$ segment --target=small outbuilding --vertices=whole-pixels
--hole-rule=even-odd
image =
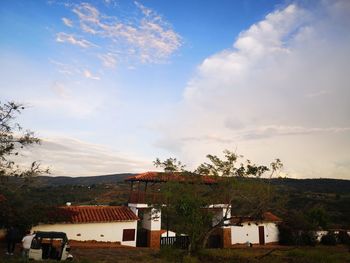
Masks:
[[[278,223],[282,221],[280,218],[270,212],[265,212],[260,219],[256,219],[249,217],[231,217],[231,242],[233,246],[246,245],[258,245],[273,244],[277,244],[279,240],[279,236]]]
[[[69,240],[78,241],[111,242],[122,245],[135,247],[136,245],[137,222],[139,218],[135,214],[129,207],[121,206],[67,206],[62,208],[66,210],[72,214],[69,222],[65,222],[50,224],[41,224],[32,228],[32,231],[50,231],[63,232],[67,234]]]

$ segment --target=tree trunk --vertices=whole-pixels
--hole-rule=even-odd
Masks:
[[[190,240],[188,248],[188,254],[190,257],[192,253],[191,249],[192,251],[192,244]]]
[[[213,231],[217,229],[218,227],[216,226],[212,228],[204,235],[204,236],[201,247],[203,249],[206,247],[208,240]]]

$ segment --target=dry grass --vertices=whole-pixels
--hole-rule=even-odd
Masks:
[[[291,263],[350,263],[350,255],[349,248],[344,246],[329,247],[325,246],[319,246],[315,247],[287,248],[282,247],[275,250],[268,254],[272,250],[269,248],[247,248],[225,249],[207,249],[200,252],[197,256],[193,257],[186,256],[185,251],[169,249],[165,249],[160,251],[144,248],[73,248],[71,252],[74,256],[74,262],[85,263],[129,263],[134,262],[153,263],[174,262],[195,263],[199,262],[204,263],[215,262],[258,263],[280,263],[284,262]],[[1,249],[3,253],[0,254],[0,262],[16,263],[23,262],[20,256],[20,249],[17,248],[14,256],[9,256],[5,255],[5,248],[2,244]],[[44,261],[47,262],[58,262],[56,261]]]

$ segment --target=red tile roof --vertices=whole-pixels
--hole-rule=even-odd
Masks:
[[[62,208],[72,213],[71,218],[71,223],[83,223],[104,222],[128,221],[132,221],[140,219],[127,207],[123,206],[67,206]]]
[[[231,221],[232,224],[238,224],[246,222],[280,222],[283,220],[270,212],[264,212],[260,218],[251,217],[247,216],[232,216],[230,221]]]
[[[276,222],[280,222],[283,220],[270,212],[266,212],[264,213],[263,214],[263,220],[266,221]]]
[[[133,176],[128,177],[124,180],[126,181],[130,181],[151,182],[166,182],[170,181],[187,182],[193,182],[200,178],[201,183],[208,184],[214,184],[217,182],[217,178],[216,178],[212,176],[203,176],[191,174],[189,174],[178,172],[169,173],[161,172],[146,172]]]

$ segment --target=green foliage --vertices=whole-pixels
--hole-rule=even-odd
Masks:
[[[188,171],[184,171],[184,166],[174,158],[169,158],[163,162],[158,159],[153,163],[158,167],[163,167],[165,172],[182,171],[182,173],[192,176],[190,181],[174,182],[168,182],[160,189],[161,193],[166,199],[166,205],[162,210],[170,221],[171,229],[178,233],[184,233],[190,237],[189,253],[196,252],[205,246],[210,235],[215,229],[223,226],[228,219],[228,214],[224,215],[213,224],[214,210],[209,208],[213,204],[226,204],[226,211],[231,210],[231,203],[237,203],[237,197],[239,197],[242,204],[250,203],[251,207],[250,216],[254,216],[258,219],[268,206],[271,195],[271,187],[263,181],[255,182],[248,179],[252,177],[259,178],[266,172],[270,171],[269,178],[283,166],[279,159],[272,163],[269,168],[262,165],[257,165],[248,160],[244,163],[236,163],[244,157],[232,152],[225,150],[223,160],[214,155],[206,155],[210,162],[202,164],[193,172]],[[209,186],[203,184],[202,176],[212,176],[216,177],[216,183]],[[161,207],[163,202],[157,204]],[[169,172],[169,176],[173,175]]]
[[[33,162],[28,169],[24,169],[14,162],[14,158],[19,155],[21,149],[33,144],[39,144],[40,140],[34,136],[34,133],[28,130],[24,131],[22,127],[15,120],[17,116],[24,109],[23,105],[12,102],[4,103],[0,103],[0,183],[1,181],[0,190],[1,194],[0,209],[0,227],[9,226],[17,226],[24,230],[32,225],[36,220],[38,213],[32,212],[38,209],[39,204],[35,204],[34,206],[28,206],[27,197],[26,195],[19,195],[19,190],[28,186],[31,178],[39,174],[48,173],[48,170],[41,170],[39,162]],[[25,178],[22,182],[24,184],[10,185],[8,178],[10,176]]]
[[[171,228],[177,233],[182,233],[190,236],[191,244],[191,251],[195,251],[199,249],[200,245],[205,233],[209,231],[211,227],[213,215],[208,209],[204,209],[210,204],[210,196],[211,188],[198,184],[186,183],[168,182],[163,189],[163,193],[166,198],[166,206],[162,210],[164,215],[168,217],[168,219],[171,223]]]
[[[326,235],[322,236],[321,240],[321,244],[325,245],[329,245],[334,246],[337,244],[337,238],[336,234],[332,231],[329,231]]]
[[[162,161],[158,158],[153,162],[154,166],[161,168],[166,172],[184,172],[185,170],[185,165],[184,165],[179,161],[175,158],[169,158],[163,161]]]
[[[32,144],[36,144],[40,143],[40,140],[34,136],[34,133],[28,130],[24,131],[20,124],[14,121],[16,117],[16,115],[20,114],[23,109],[24,111],[24,106],[20,104],[14,102],[2,103],[0,101],[0,179],[4,182],[4,177],[9,176],[15,176],[28,178],[36,175],[42,173],[46,173],[49,171],[40,169],[40,164],[34,161],[28,169],[22,169],[13,161],[13,157],[17,156],[20,150],[27,146]]]
[[[337,239],[340,244],[345,244],[350,245],[350,235],[346,232],[348,231],[339,231],[338,236],[337,234]]]
[[[311,224],[306,216],[302,213],[298,211],[289,211],[283,218],[283,222],[279,224],[279,240],[280,244],[285,245],[296,245],[301,246],[303,245],[312,246],[316,244],[316,238],[314,230],[316,230],[315,226]]]
[[[316,228],[321,227],[319,228],[325,229],[328,227],[330,220],[328,215],[324,209],[325,208],[319,207],[315,207],[307,212],[306,216],[310,224],[311,224]]]
[[[273,173],[281,169],[283,166],[282,162],[278,159],[271,163],[269,169],[267,166],[254,164],[249,160],[243,161],[238,164],[239,160],[243,159],[243,156],[235,153],[228,150],[224,150],[224,158],[222,159],[215,155],[208,154],[207,157],[210,161],[209,163],[205,162],[198,167],[195,172],[201,175],[219,176],[230,177],[246,177],[250,176],[259,177],[263,175],[266,171],[271,171],[270,178],[273,174]]]

